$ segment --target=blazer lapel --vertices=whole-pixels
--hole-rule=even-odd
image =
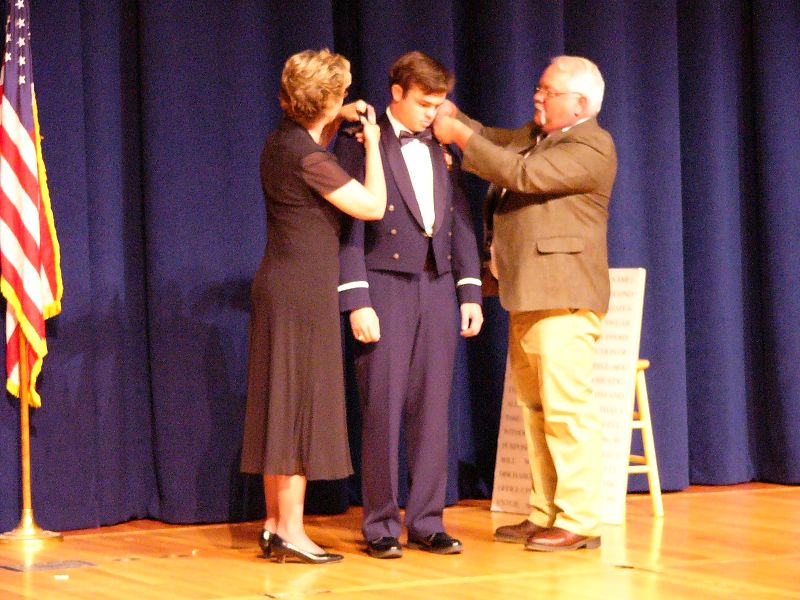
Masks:
[[[533,148],[536,144],[538,129],[531,121],[527,127],[506,146],[507,150],[519,153],[521,154]]]
[[[561,130],[554,131],[550,133],[536,146],[534,151],[544,150],[550,147],[566,137],[570,136],[573,129],[583,127],[596,127],[596,118],[592,117],[592,118],[571,127],[565,132]]]
[[[420,226],[424,229],[422,217],[405,161],[401,153],[399,141],[388,119],[384,113],[379,120],[381,128],[381,138],[380,142],[384,150],[386,161],[384,168],[388,168],[406,205]]]
[[[560,130],[556,130],[558,131],[551,132],[534,147],[533,151],[537,152],[545,150],[555,144],[567,134]]]

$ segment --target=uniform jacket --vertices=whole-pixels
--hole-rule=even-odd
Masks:
[[[381,128],[380,149],[387,186],[387,206],[383,220],[365,222],[347,216],[343,225],[340,258],[340,308],[342,312],[370,306],[367,271],[379,271],[418,274],[423,273],[430,248],[438,275],[452,273],[454,283],[466,278],[480,279],[480,266],[471,217],[465,196],[458,182],[459,170],[455,160],[448,169],[443,148],[437,144],[431,146],[433,173],[435,217],[432,235],[426,235],[422,218],[399,142],[385,113],[378,121]],[[344,169],[360,182],[364,180],[364,147],[355,138],[342,134],[338,138],[334,151]],[[459,302],[481,302],[480,285],[458,285],[457,292]]]

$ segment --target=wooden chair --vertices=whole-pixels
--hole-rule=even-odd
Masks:
[[[649,360],[639,359],[637,363],[635,390],[635,403],[631,427],[641,431],[644,455],[630,455],[628,470],[628,474],[646,474],[648,478],[649,493],[651,497],[653,513],[655,517],[663,517],[664,513],[661,492],[660,481],[657,464],[653,433],[645,375],[645,371],[650,365]]]

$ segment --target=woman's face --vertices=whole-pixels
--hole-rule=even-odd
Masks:
[[[334,99],[325,112],[325,124],[332,122],[336,119],[344,103],[352,79],[349,70],[345,74],[345,85],[342,93],[338,98]]]
[[[346,89],[343,94],[331,104],[328,112],[329,118],[325,121],[329,122],[334,120],[338,115],[344,103],[347,92]]]

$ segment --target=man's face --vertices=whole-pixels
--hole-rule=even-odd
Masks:
[[[419,132],[429,127],[435,118],[437,108],[446,100],[446,92],[436,93],[425,93],[418,87],[412,84],[404,95],[401,85],[396,84],[391,85],[392,103],[390,104],[392,115],[413,133]]]
[[[572,125],[583,116],[586,101],[583,96],[570,90],[570,77],[552,65],[545,70],[540,79],[538,87],[534,95],[534,121],[543,131],[547,133]]]

